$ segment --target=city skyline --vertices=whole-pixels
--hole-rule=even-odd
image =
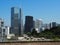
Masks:
[[[3,18],[5,21],[5,25],[6,25],[10,26],[11,22],[10,24],[10,19],[11,15],[10,17],[11,13],[11,7],[19,7],[20,8],[22,4],[23,14],[24,17],[23,18],[25,21],[25,16],[28,15],[30,15],[34,17],[34,19],[42,19],[44,23],[48,23],[53,21],[59,23],[60,23],[60,19],[59,21],[60,17],[59,14],[60,16],[60,5],[59,7],[60,1],[58,0],[48,0],[50,1],[46,0],[37,0],[39,1],[35,0],[30,0],[24,1],[26,0],[22,1],[24,0],[16,0],[12,1],[14,0],[11,0],[7,1],[9,0],[3,1],[5,0],[0,0],[0,6],[1,4],[0,11],[0,18]]]

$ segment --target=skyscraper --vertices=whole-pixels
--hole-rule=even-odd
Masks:
[[[42,28],[43,24],[42,19],[36,19],[35,24],[35,30],[36,28],[37,32],[41,32],[42,30]]]
[[[21,21],[23,21],[22,17],[21,8],[12,7],[11,10],[11,33],[17,35],[17,36],[22,35],[22,31],[23,27],[21,26],[23,26],[23,22]]]
[[[15,7],[12,7],[11,10],[11,33],[17,35],[19,35],[19,17],[18,19],[19,15],[19,9]]]
[[[31,32],[31,31],[33,28],[33,17],[31,16],[26,16],[25,19],[25,28],[24,32],[26,33]]]
[[[52,28],[57,26],[57,23],[56,22],[52,22]]]
[[[0,38],[2,36],[2,32],[3,32],[2,28],[4,27],[4,21],[1,17],[0,20]]]
[[[19,31],[21,36],[22,36],[24,32],[23,29],[23,16],[21,8],[20,9],[20,20]]]
[[[52,25],[48,24],[44,24],[44,28],[46,29],[50,29],[51,27],[50,26]]]

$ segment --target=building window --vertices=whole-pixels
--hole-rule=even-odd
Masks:
[[[1,24],[4,24],[4,22],[1,22]]]
[[[3,29],[3,32],[5,32],[5,29]]]

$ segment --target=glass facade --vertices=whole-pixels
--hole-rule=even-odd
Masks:
[[[18,16],[19,18],[19,9],[14,7],[12,7],[11,10],[11,33],[16,34],[14,35],[19,35],[19,23],[18,20],[19,22]]]
[[[26,16],[25,19],[25,28],[24,32],[26,33],[31,32],[31,31],[33,27],[33,17],[31,16]]]
[[[23,21],[21,12],[21,8],[17,8],[13,7],[11,9],[11,33],[12,33],[18,36],[21,35],[22,35],[23,30],[21,29],[23,29],[22,25],[23,27],[23,22],[21,21]]]

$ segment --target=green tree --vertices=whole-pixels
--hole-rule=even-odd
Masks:
[[[30,36],[31,36],[31,32],[28,32],[27,35]]]
[[[36,36],[37,34],[37,32],[34,28],[31,33],[32,36]]]

